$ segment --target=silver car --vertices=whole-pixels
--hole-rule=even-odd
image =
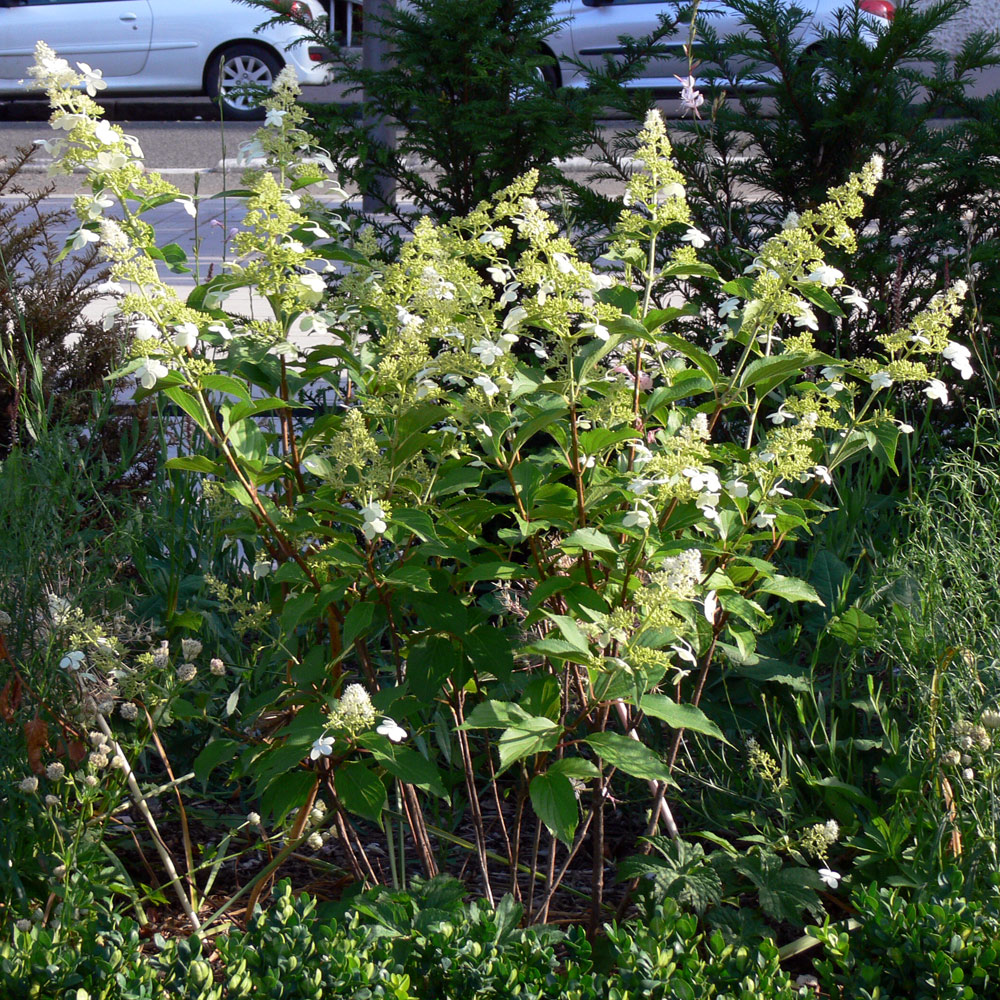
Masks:
[[[130,95],[221,95],[224,116],[235,119],[258,117],[252,100],[238,88],[249,83],[268,87],[285,64],[292,65],[302,85],[322,85],[328,76],[323,51],[300,42],[307,36],[301,24],[285,23],[257,31],[267,13],[229,0],[0,0],[0,97],[26,97],[25,82],[37,40],[42,40],[73,65],[79,61],[101,70],[108,87],[102,94],[110,97]],[[324,15],[317,0],[296,0],[290,7],[301,19]]]
[[[554,16],[563,22],[558,30],[546,40],[558,64],[546,76],[555,86],[585,87],[588,79],[582,69],[569,60],[576,59],[589,67],[600,68],[606,56],[623,52],[619,36],[641,38],[657,30],[661,16],[676,17],[677,5],[656,0],[558,0],[554,5]],[[642,76],[628,85],[656,90],[678,90],[689,73],[689,64],[684,49],[689,37],[689,26],[683,23],[672,36],[661,43],[669,48],[669,56],[649,61]],[[804,26],[806,43],[810,34],[818,36],[819,26],[834,24],[836,11],[850,4],[853,0],[794,0],[794,4],[809,15]],[[722,38],[741,29],[739,16],[721,0],[706,0],[700,5],[699,15],[704,16]],[[895,9],[891,0],[857,0],[858,8],[875,25],[891,21]]]

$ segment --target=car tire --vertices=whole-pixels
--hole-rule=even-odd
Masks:
[[[829,67],[831,55],[821,44],[814,44],[802,55],[802,65],[812,84],[813,93],[817,96],[824,107],[832,104],[837,95],[836,77]]]
[[[223,49],[213,57],[206,70],[206,91],[209,97],[218,101],[223,117],[232,120],[258,120],[264,117],[264,109],[255,103],[252,97],[234,92],[244,85],[256,85],[270,90],[283,65],[279,57],[267,48],[250,43],[235,43]]]
[[[554,61],[537,66],[537,72],[543,83],[553,92],[559,89],[561,82],[558,64],[555,62],[555,58],[549,51],[543,53]]]

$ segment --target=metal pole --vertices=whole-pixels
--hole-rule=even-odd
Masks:
[[[395,8],[395,0],[364,0],[363,15],[362,65],[365,70],[378,72],[386,67],[388,60],[388,43],[377,34],[384,29],[377,23],[391,14]],[[372,191],[363,194],[363,210],[368,213],[377,213],[386,207],[394,208],[396,203],[396,187],[394,179],[379,172],[375,177]],[[390,149],[396,149],[396,127],[385,120],[379,120],[368,114],[365,121],[367,132],[373,142]]]

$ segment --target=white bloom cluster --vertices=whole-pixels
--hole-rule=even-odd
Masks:
[[[353,734],[372,728],[377,714],[368,693],[360,684],[352,684],[347,686],[341,698],[330,714],[331,726],[341,729]]]
[[[657,583],[663,588],[679,596],[686,596],[694,593],[702,575],[702,558],[700,550],[691,548],[676,555],[665,558],[662,563],[662,570],[657,576]]]
[[[830,849],[838,840],[840,831],[838,823],[832,819],[822,823],[818,823],[811,826],[805,831],[800,839],[800,846],[803,851],[821,860],[825,860]]]
[[[202,652],[203,646],[199,640],[191,638],[182,638],[181,642],[182,656],[185,661],[192,661]]]

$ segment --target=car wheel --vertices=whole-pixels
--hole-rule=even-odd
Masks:
[[[553,60],[537,67],[537,72],[543,83],[547,85],[550,90],[554,92],[560,87],[561,83],[558,65]],[[547,52],[544,54],[551,57],[551,53]]]
[[[831,67],[832,53],[819,44],[815,44],[802,55],[802,65],[811,83],[812,91],[824,107],[832,104],[838,93],[836,74]]]
[[[218,100],[224,117],[237,120],[256,120],[264,117],[264,111],[258,104],[258,99],[254,94],[243,91],[250,86],[270,90],[283,65],[281,61],[274,53],[263,47],[249,43],[237,43],[222,50],[211,62],[206,73],[206,91],[210,97]]]

